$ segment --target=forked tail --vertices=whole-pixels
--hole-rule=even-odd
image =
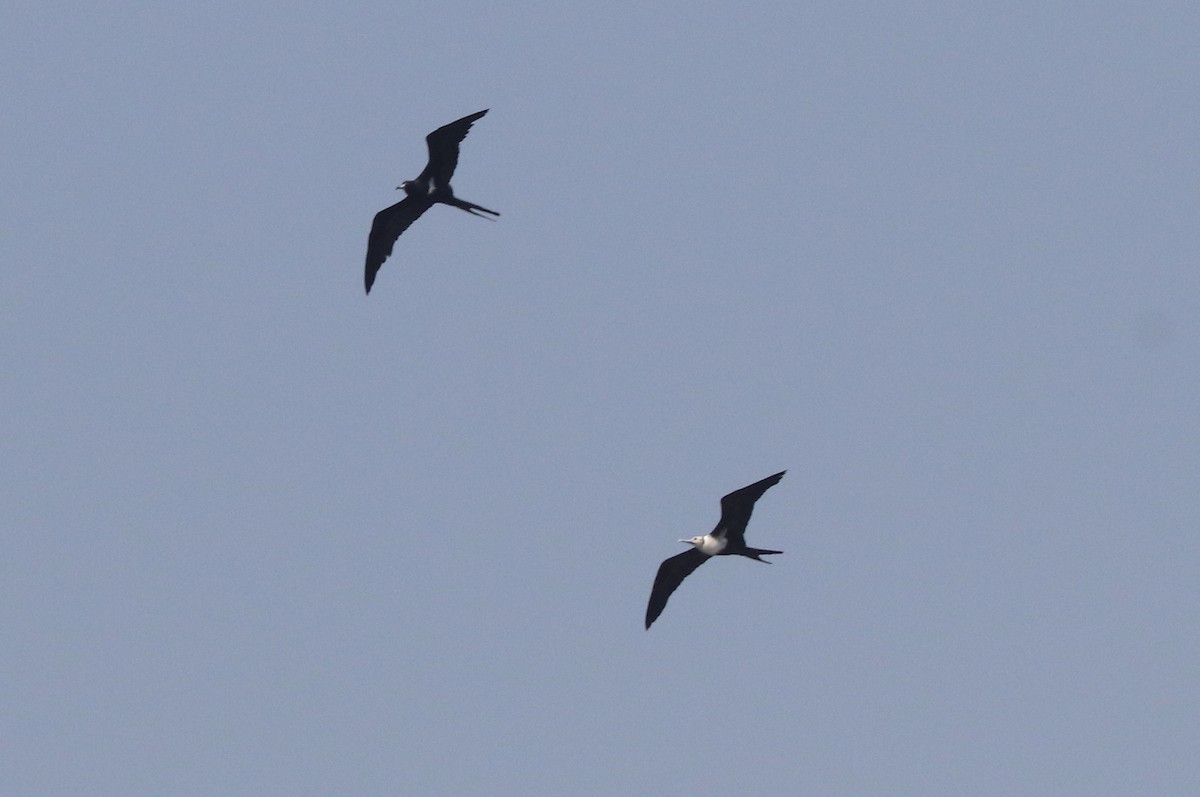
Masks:
[[[450,197],[446,202],[471,214],[486,218],[483,214],[475,211],[480,211],[497,217],[501,214],[497,212],[455,197]]]
[[[751,548],[747,548],[743,554],[744,555],[757,561],[770,564],[769,560],[761,559],[759,555],[769,555],[782,554],[782,551],[763,549]]]

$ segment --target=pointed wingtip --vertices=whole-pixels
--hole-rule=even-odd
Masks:
[[[787,471],[783,470],[779,472],[770,476],[766,477],[763,481],[769,483],[768,486],[772,486],[779,483]]]

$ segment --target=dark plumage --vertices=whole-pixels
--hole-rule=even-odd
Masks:
[[[460,145],[474,122],[487,114],[488,108],[438,128],[426,137],[429,154],[428,163],[418,177],[399,186],[407,194],[404,199],[376,214],[369,236],[364,275],[365,290],[369,294],[379,269],[392,252],[394,243],[403,232],[428,209],[437,203],[447,204],[481,217],[485,213],[499,217],[499,213],[455,197],[450,183],[458,161]]]
[[[714,555],[739,555],[766,563],[760,556],[767,554],[781,554],[781,551],[752,548],[745,544],[744,534],[755,503],[767,489],[779,482],[786,470],[724,496],[721,500],[721,517],[714,530],[707,535],[679,541],[691,544],[691,549],[667,559],[660,564],[646,610],[645,623],[646,630],[657,619],[665,607],[670,596],[685,578]]]

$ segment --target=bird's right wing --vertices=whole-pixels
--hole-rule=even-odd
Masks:
[[[682,581],[710,557],[694,547],[688,550],[664,560],[659,567],[653,586],[646,612],[645,624],[647,630],[664,609],[670,596]]]
[[[457,165],[461,143],[471,128],[472,124],[487,113],[488,108],[443,126],[429,134],[426,138],[429,155],[428,163],[418,180],[423,181],[431,178],[439,188],[448,185]]]
[[[365,265],[364,281],[366,292],[369,294],[377,273],[384,262],[392,253],[395,242],[402,233],[431,206],[431,204],[411,197],[407,197],[399,202],[376,213],[369,236]]]

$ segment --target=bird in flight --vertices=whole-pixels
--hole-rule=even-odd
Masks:
[[[428,163],[416,179],[402,182],[398,189],[405,190],[406,198],[376,214],[369,236],[365,267],[364,283],[368,295],[383,262],[391,255],[395,243],[399,236],[428,209],[437,203],[447,204],[485,218],[484,213],[499,217],[499,213],[460,199],[454,195],[450,182],[458,161],[460,145],[473,123],[488,113],[488,108],[438,128],[426,137],[429,154]]]
[[[670,596],[686,577],[714,555],[740,555],[765,563],[771,563],[759,557],[765,554],[781,554],[781,551],[754,548],[746,546],[744,534],[755,503],[767,489],[778,483],[787,471],[782,471],[724,496],[721,500],[721,517],[713,531],[706,535],[678,540],[693,545],[691,549],[664,560],[658,570],[646,610],[645,625],[647,630],[663,611]]]

